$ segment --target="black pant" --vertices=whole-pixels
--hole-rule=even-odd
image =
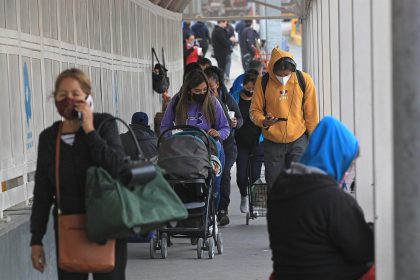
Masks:
[[[209,47],[209,41],[205,39],[198,38],[198,42],[200,46],[202,49],[203,57],[205,57]]]
[[[231,169],[236,160],[238,152],[237,151],[237,147],[234,139],[232,136],[231,140],[223,143],[223,146],[225,154],[225,164],[224,169],[222,174],[220,194],[221,195],[220,200],[220,204],[219,209],[227,211],[230,203],[231,183]]]
[[[254,182],[260,177],[263,160],[264,153],[263,148],[263,143],[250,147],[244,146],[237,144],[238,154],[236,162],[237,166],[237,183],[242,197],[247,195],[248,175],[247,171],[250,158],[252,156],[250,172],[251,172],[251,181]]]
[[[125,273],[127,261],[127,239],[116,239],[115,258],[115,267],[113,271],[106,273],[93,273],[93,280],[125,280]],[[76,273],[68,272],[64,271],[57,267],[58,273],[58,280],[88,280],[89,274],[85,273]],[[57,258],[57,265],[58,263],[58,257]],[[58,251],[56,255],[58,256]]]
[[[225,75],[226,67],[227,63],[228,55],[224,54],[215,54],[215,58],[217,62],[219,70],[220,69]]]

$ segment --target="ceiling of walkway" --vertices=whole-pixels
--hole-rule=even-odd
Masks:
[[[282,7],[281,10],[284,13],[292,13],[300,17],[304,17],[308,6],[311,0],[277,0],[278,3],[270,1],[271,5],[277,5]],[[170,10],[174,12],[182,13],[185,9],[192,1],[190,0],[150,0],[151,2],[164,8]],[[267,2],[266,0],[262,0],[256,1],[252,0],[248,0],[248,2],[256,2],[254,3],[263,2]],[[212,0],[215,2],[224,2],[221,0]]]
[[[171,11],[176,12],[182,13],[191,1],[192,0],[149,0],[153,3]]]

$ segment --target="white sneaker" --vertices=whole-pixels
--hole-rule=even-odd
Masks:
[[[249,205],[248,196],[245,196],[241,197],[240,211],[243,213],[248,213],[249,211]]]

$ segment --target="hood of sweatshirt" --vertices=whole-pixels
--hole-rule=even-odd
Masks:
[[[336,180],[336,182],[340,182],[356,157],[358,153],[359,147],[358,141],[354,135],[344,124],[332,117],[325,117],[318,125],[311,136],[307,147],[299,162],[305,165],[315,167],[323,171]]]
[[[280,83],[277,79],[275,74],[273,70],[274,66],[275,63],[279,60],[284,57],[286,57],[290,58],[294,60],[294,58],[292,54],[290,52],[284,51],[279,48],[274,48],[271,53],[271,58],[269,62],[268,69],[269,76],[271,80],[275,81],[276,83],[280,84]]]

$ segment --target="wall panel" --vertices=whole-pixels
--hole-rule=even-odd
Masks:
[[[94,92],[95,112],[107,112],[120,116],[129,122],[134,111],[146,111],[152,121],[155,111],[160,110],[160,95],[153,93],[151,79],[151,48],[152,44],[161,54],[161,49],[165,47],[167,64],[171,78],[171,89],[179,89],[183,71],[181,14],[176,14],[153,5],[148,0],[22,0],[16,1],[0,0],[0,28],[6,28],[17,39],[15,45],[0,46],[0,83],[7,86],[0,93],[3,101],[0,105],[0,128],[2,132],[0,136],[0,182],[7,181],[34,171],[38,138],[40,132],[60,118],[56,110],[52,94],[56,77],[63,70],[77,66],[90,75]],[[0,216],[3,209],[4,201],[16,201],[15,193],[7,192],[0,194]],[[31,45],[20,43],[21,38],[25,38]],[[0,39],[6,37],[5,33],[0,33]],[[22,196],[21,202],[27,198]],[[26,33],[23,37],[19,32]]]

